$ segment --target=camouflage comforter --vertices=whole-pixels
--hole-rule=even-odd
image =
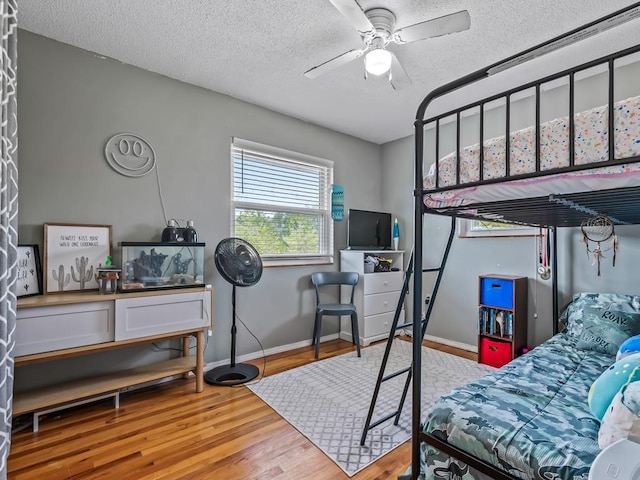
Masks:
[[[575,349],[576,337],[560,334],[486,377],[457,389],[437,401],[428,415],[424,429],[481,459],[498,466],[518,478],[552,480],[587,480],[590,465],[599,451],[597,441],[599,422],[591,415],[587,403],[588,391],[594,380],[615,361],[614,357],[600,353]],[[449,457],[430,446],[423,444],[421,471],[426,479],[489,479],[483,475],[461,463],[453,464]]]

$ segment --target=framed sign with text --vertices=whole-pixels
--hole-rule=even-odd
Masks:
[[[17,249],[18,253],[17,261],[18,265],[16,288],[16,296],[19,297],[29,296],[42,294],[42,268],[40,258],[38,245],[32,244],[27,245],[18,245]]]
[[[52,224],[47,222],[44,226],[44,265],[45,293],[73,292],[98,289],[97,274],[97,268],[105,265],[107,257],[111,255],[111,241],[112,231],[110,225]]]

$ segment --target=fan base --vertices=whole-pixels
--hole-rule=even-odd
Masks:
[[[259,373],[258,367],[250,364],[237,364],[233,366],[229,365],[216,367],[207,372],[204,377],[205,382],[212,385],[231,386],[242,384],[255,379]]]

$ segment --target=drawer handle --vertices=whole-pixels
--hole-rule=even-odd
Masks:
[[[383,303],[385,306],[389,304],[387,303],[389,302],[385,301]]]
[[[498,350],[498,348],[494,346],[489,346],[488,349],[493,352],[497,352]]]
[[[388,281],[384,281],[383,283],[384,285],[388,285]]]

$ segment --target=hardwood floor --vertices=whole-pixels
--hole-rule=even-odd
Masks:
[[[287,480],[291,479],[340,480],[349,478],[338,466],[255,395],[245,387],[220,387],[207,385],[201,394],[193,393],[194,378],[177,380],[121,395],[120,410],[114,410],[111,402],[97,403],[55,413],[41,421],[39,432],[34,433],[28,428],[12,435],[11,453],[8,462],[8,478],[17,480],[40,479],[52,480],[63,479],[142,479]],[[407,442],[351,478],[355,480],[393,479],[405,471],[410,461],[411,442]],[[312,346],[267,357],[266,375],[270,375],[314,361]],[[354,347],[348,342],[337,340],[321,344],[320,358],[326,358],[351,351]],[[425,341],[427,346],[476,360],[475,354]],[[255,364],[262,370],[263,360],[255,360]]]

